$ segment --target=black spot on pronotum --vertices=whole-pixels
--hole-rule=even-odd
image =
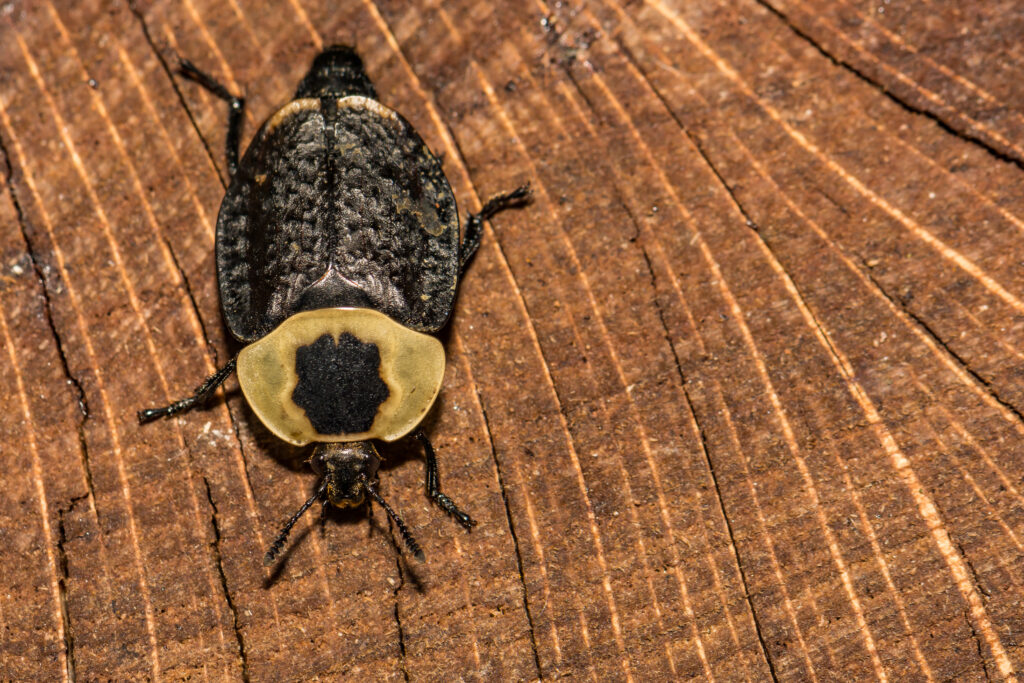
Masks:
[[[336,343],[330,334],[324,334],[313,343],[297,349],[295,366],[298,382],[292,394],[293,402],[303,409],[315,429],[322,434],[342,434],[368,431],[373,423],[379,407],[389,396],[390,391],[379,375],[380,355],[377,345],[362,342],[350,333],[343,333]]]

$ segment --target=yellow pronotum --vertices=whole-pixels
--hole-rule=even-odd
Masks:
[[[436,338],[407,328],[378,311],[356,308],[332,308],[302,312],[291,316],[269,334],[243,349],[238,357],[237,371],[242,391],[253,410],[268,429],[280,438],[295,445],[303,445],[313,442],[346,442],[373,439],[393,441],[407,434],[420,422],[432,405],[440,389],[445,365],[444,348]],[[291,396],[298,382],[295,366],[296,349],[312,343],[325,334],[331,334],[335,341],[346,331],[363,342],[375,344],[381,353],[380,376],[388,386],[389,396],[380,406],[371,428],[365,432],[346,434],[322,434],[316,431],[303,410],[293,402]]]

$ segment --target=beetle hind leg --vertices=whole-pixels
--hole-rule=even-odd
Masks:
[[[466,513],[459,509],[457,505],[445,494],[440,489],[440,480],[436,454],[435,450],[425,434],[422,430],[418,430],[414,436],[422,443],[426,457],[426,486],[428,495],[435,504],[458,521],[463,526],[468,529],[476,525],[475,521]]]
[[[239,149],[241,128],[245,102],[244,98],[232,95],[228,89],[215,79],[199,69],[188,60],[181,58],[178,71],[181,75],[197,83],[228,104],[228,129],[226,139],[226,155],[229,174],[232,179],[237,171],[239,160]]]
[[[198,387],[193,395],[160,408],[155,408],[140,410],[137,414],[139,423],[143,424],[160,418],[169,417],[192,408],[205,402],[210,396],[235,370],[237,356],[229,361],[225,366],[209,377]]]
[[[464,237],[459,249],[459,257],[460,275],[465,269],[467,264],[479,247],[482,238],[483,222],[503,210],[523,205],[529,201],[531,192],[529,182],[511,191],[493,196],[484,205],[479,213],[468,215]]]

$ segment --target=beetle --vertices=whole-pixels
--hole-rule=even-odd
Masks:
[[[381,103],[356,51],[338,44],[317,55],[291,101],[267,118],[239,162],[238,151],[244,101],[184,58],[178,72],[228,103],[227,164],[231,179],[218,214],[215,245],[221,311],[231,335],[245,347],[184,400],[138,412],[140,423],[171,416],[203,404],[234,371],[251,410],[272,433],[295,446],[314,445],[309,464],[319,478],[315,491],[283,527],[264,557],[265,566],[274,563],[294,525],[316,501],[343,508],[361,506],[368,497],[380,505],[394,522],[410,552],[422,562],[424,555],[407,526],[376,490],[381,457],[373,441],[394,441],[412,433],[425,450],[425,486],[430,500],[468,529],[476,522],[441,491],[436,452],[419,425],[440,391],[445,364],[444,347],[436,337],[451,316],[460,277],[481,242],[483,222],[501,210],[530,201],[528,184],[489,199],[478,214],[469,214],[462,240],[454,195],[439,162],[406,119]]]

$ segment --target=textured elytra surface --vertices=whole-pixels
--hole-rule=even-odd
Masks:
[[[291,399],[303,409],[316,431],[322,434],[338,434],[366,432],[372,426],[378,408],[389,396],[389,389],[380,376],[380,352],[376,345],[362,342],[350,333],[344,333],[336,340],[330,335],[324,335],[311,344],[295,349],[295,370],[298,380]]]
[[[217,265],[224,316],[234,336],[245,342],[261,337],[297,311],[338,306],[373,308],[418,331],[433,332],[441,328],[449,317],[457,283],[459,224],[454,198],[438,162],[410,125],[394,112],[380,110],[361,97],[297,100],[277,114],[256,134],[225,197],[217,222]]]
[[[0,12],[0,144],[12,170],[0,163],[0,455],[0,679],[222,679],[525,680],[559,678],[610,680],[1006,680],[1024,669],[1023,435],[1022,119],[1024,59],[1012,3],[865,3],[807,0],[589,0],[585,3],[357,2],[138,2],[134,5],[86,2],[10,2]],[[381,515],[332,514],[321,536],[313,514],[298,526],[278,573],[263,570],[261,556],[285,519],[312,493],[305,451],[282,449],[252,422],[234,384],[206,410],[139,429],[134,410],[182,397],[235,350],[221,320],[213,257],[214,222],[222,197],[224,105],[174,77],[172,48],[200,62],[248,101],[245,137],[291,96],[320,46],[336,41],[357,44],[383,100],[398,107],[437,153],[465,211],[490,194],[532,180],[534,205],[495,217],[463,282],[450,330],[445,388],[428,423],[446,490],[481,523],[468,535],[424,501],[422,464],[413,445],[382,448],[381,491],[411,526],[428,558],[422,567],[399,562]]]

